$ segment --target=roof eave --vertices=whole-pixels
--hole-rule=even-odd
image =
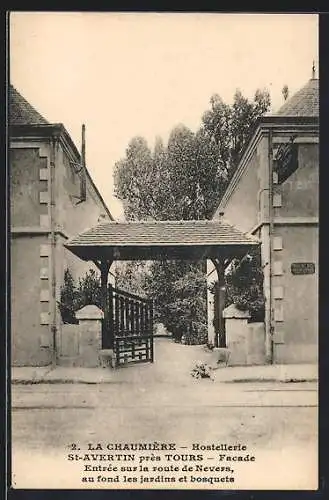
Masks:
[[[319,121],[319,117],[314,115],[306,116],[291,115],[289,116],[277,114],[272,115],[264,116],[259,119],[259,124],[263,124],[268,126],[272,126],[274,127],[280,125],[294,125],[298,126],[309,125],[316,125]]]
[[[127,243],[115,243],[111,244],[103,243],[96,243],[87,244],[75,243],[69,241],[63,245],[70,250],[76,248],[84,249],[96,247],[109,248],[124,248],[137,247],[141,248],[150,247],[156,248],[175,247],[182,247],[187,248],[192,246],[195,247],[205,247],[214,246],[212,247],[221,246],[256,246],[260,244],[259,240],[254,239],[249,241],[239,242],[226,242],[222,243],[220,242],[216,243],[212,242],[196,243],[168,243],[164,241],[150,244],[133,242]]]
[[[107,260],[129,260],[158,260],[162,258],[173,260],[181,259],[194,260],[207,259],[217,257],[221,255],[226,258],[230,256],[238,257],[244,255],[253,248],[260,245],[260,242],[251,241],[243,243],[221,243],[209,245],[196,245],[192,244],[188,245],[142,245],[105,245],[83,245],[65,244],[64,246],[75,255],[84,261]]]

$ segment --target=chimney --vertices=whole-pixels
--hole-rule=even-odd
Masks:
[[[313,59],[312,72],[312,80],[316,79],[315,78],[315,62]]]

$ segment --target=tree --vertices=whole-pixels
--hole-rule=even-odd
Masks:
[[[64,323],[69,323],[74,324],[78,323],[75,317],[75,312],[77,311],[86,305],[92,304],[97,305],[100,309],[102,304],[101,297],[101,287],[99,275],[91,268],[84,276],[79,278],[78,283],[75,283],[71,271],[67,268],[64,273],[64,281],[60,293],[60,300],[58,304],[62,319]]]
[[[176,319],[175,324],[175,331],[179,341],[184,336],[184,342],[188,344],[201,344],[207,342],[207,306],[206,283],[206,277],[204,272],[197,266],[191,265],[189,270],[182,276],[174,281],[173,288],[175,299],[168,307],[171,314]]]
[[[235,93],[232,107],[225,104],[217,94],[213,95],[210,100],[210,109],[205,112],[202,118],[202,125],[209,140],[214,141],[218,147],[218,160],[226,170],[228,175],[228,180],[232,177],[239,161],[245,145],[250,138],[257,120],[270,109],[270,96],[268,91],[257,89],[254,95],[253,102],[244,97],[238,88]]]
[[[203,114],[201,127],[205,132],[205,136],[212,144],[216,145],[217,160],[218,166],[221,169],[226,173],[226,179],[230,168],[231,136],[232,110],[229,105],[225,104],[218,94],[214,94],[210,99],[210,110],[208,110]]]
[[[121,262],[119,266],[116,267],[115,273],[115,277],[116,287],[118,288],[145,298],[147,297],[147,292],[146,281],[149,271],[149,266],[147,262],[143,261],[129,261],[125,262]]]
[[[114,173],[115,193],[118,198],[125,201],[125,214],[128,219],[133,220],[138,220],[155,216],[157,202],[153,196],[154,182],[156,181],[153,169],[153,164],[151,152],[145,139],[141,137],[135,137],[130,142],[126,150],[126,157],[116,163]]]
[[[210,108],[203,114],[200,126],[195,133],[182,124],[174,127],[165,146],[160,138],[156,138],[154,149],[151,152],[146,140],[141,137],[134,137],[128,145],[125,157],[116,164],[114,179],[116,196],[124,202],[125,212],[127,220],[180,220],[211,219],[214,212],[237,166],[246,142],[249,138],[259,117],[270,108],[269,92],[257,90],[252,101],[246,99],[238,89],[234,97],[233,106],[228,105],[216,94],[210,98]],[[179,289],[177,283],[183,283],[186,276],[199,282],[199,296],[204,296],[206,283],[197,279],[200,268],[200,263],[172,262],[153,262],[148,269],[148,275],[145,280],[146,295],[156,299],[158,317],[173,331],[181,330],[182,324],[189,316],[188,310],[184,309]],[[133,286],[131,277],[133,269],[137,269],[138,262],[127,270],[127,283]],[[197,306],[205,317],[206,310],[199,302]],[[202,322],[194,321],[200,326]]]
[[[116,165],[116,192],[125,202],[125,214],[128,219],[144,219],[151,218],[156,220],[197,219],[211,218],[221,186],[225,180],[225,173],[217,162],[217,146],[205,139],[203,129],[195,134],[185,126],[179,125],[172,130],[166,148],[160,138],[156,140],[154,150],[151,155],[145,141],[140,138],[133,139],[128,146],[125,159]],[[146,294],[156,300],[156,314],[171,330],[176,332],[178,327],[175,323],[176,317],[171,306],[175,301],[175,281],[185,273],[188,267],[186,262],[153,262],[149,268],[149,274],[144,282]],[[131,263],[118,278],[118,285],[133,293],[141,293],[141,286],[143,279],[140,272],[141,263]]]
[[[60,300],[58,304],[62,319],[64,323],[77,323],[75,316],[75,311],[78,310],[77,303],[77,291],[71,271],[67,268],[64,272],[64,277],[63,284],[60,291]]]
[[[145,286],[146,286],[148,297],[154,299],[155,309],[155,319],[160,322],[164,323],[168,329],[177,338],[181,335],[178,331],[179,325],[177,318],[172,312],[171,306],[177,298],[177,293],[174,288],[174,283],[180,278],[185,275],[189,268],[189,263],[185,261],[170,261],[165,260],[152,262],[150,266],[150,272],[146,278]]]
[[[237,90],[234,97],[234,101],[232,109],[232,118],[231,129],[232,137],[231,166],[235,169],[241,157],[241,154],[245,145],[250,138],[254,130],[254,127],[259,117],[263,115],[270,108],[270,97],[268,92],[257,90],[254,97],[254,101],[250,102],[247,98],[243,97],[242,93],[238,90]]]
[[[179,125],[171,131],[166,149],[158,137],[152,153],[145,140],[136,136],[128,145],[125,158],[116,163],[114,173],[115,193],[118,198],[124,201],[125,215],[128,220],[142,220],[151,219],[156,220],[203,219],[211,217],[218,201],[218,195],[224,188],[226,177],[226,166],[222,165],[219,158],[217,145],[207,139],[204,129],[200,129],[195,134],[185,126]]]
[[[243,96],[240,90],[236,90],[232,107],[227,104],[216,94],[210,98],[210,109],[203,114],[200,126],[195,134],[184,125],[174,126],[165,147],[161,138],[156,137],[153,153],[144,138],[138,136],[129,141],[125,157],[115,164],[114,174],[115,195],[124,202],[126,219],[131,220],[155,219],[153,220],[200,219],[211,218],[227,185],[229,178],[233,175],[244,147],[253,131],[256,121],[270,108],[270,96],[267,90],[257,90],[252,101]]]

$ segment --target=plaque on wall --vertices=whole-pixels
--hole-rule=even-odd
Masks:
[[[314,274],[315,272],[315,264],[310,262],[301,262],[297,263],[292,263],[291,266],[291,270],[292,274],[297,275]]]

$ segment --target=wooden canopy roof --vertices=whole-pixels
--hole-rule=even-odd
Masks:
[[[223,221],[212,221],[199,220],[195,221],[153,221],[131,222],[103,222],[89,229],[70,239],[64,246],[80,258],[86,260],[100,261],[105,260],[138,260],[181,259],[198,260],[204,258],[216,258],[221,257],[226,258],[244,256],[252,246],[259,245],[259,239],[246,235],[233,226]]]

